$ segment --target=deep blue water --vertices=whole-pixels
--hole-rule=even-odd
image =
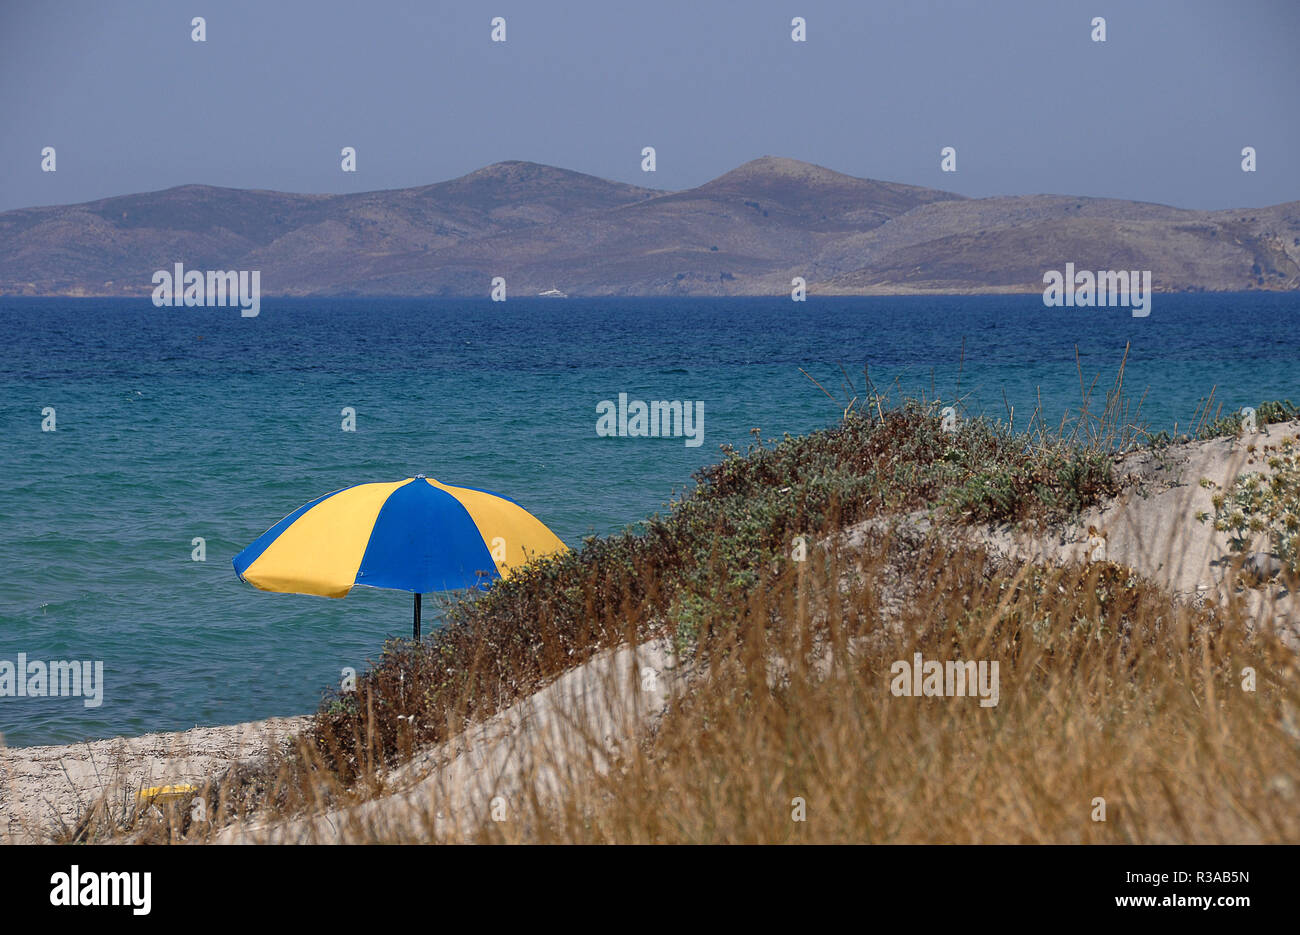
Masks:
[[[1211,387],[1227,409],[1300,394],[1300,295],[1155,295],[1151,317],[1135,320],[1126,309],[1045,309],[1038,296],[766,299],[558,300],[264,300],[259,318],[243,319],[237,309],[157,309],[147,300],[0,299],[0,658],[103,660],[104,703],[87,709],[79,698],[0,698],[0,730],[10,745],[61,742],[307,712],[342,670],[376,656],[386,634],[409,635],[410,595],[359,588],[342,601],[260,592],[236,580],[229,559],[283,515],[316,496],[344,486],[425,473],[446,482],[494,489],[515,498],[569,542],[622,528],[657,510],[727,443],[743,447],[755,426],[768,438],[833,423],[840,411],[798,371],[802,366],[835,392],[841,363],[853,374],[868,364],[875,384],[950,398],[959,391],[968,410],[1024,421],[1040,399],[1052,422],[1079,402],[1076,344],[1086,383],[1099,374],[1099,401],[1130,341],[1126,386],[1154,428],[1186,426]],[[595,405],[622,392],[633,398],[703,400],[705,443],[693,449],[678,439],[598,438]],[[344,406],[357,409],[357,432],[340,431]],[[55,407],[57,431],[41,432],[43,408]],[[195,536],[206,538],[206,562],[190,558]]]

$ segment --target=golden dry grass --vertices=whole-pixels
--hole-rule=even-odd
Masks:
[[[1051,568],[1015,564],[933,538],[906,541],[883,534],[850,555],[813,549],[807,562],[774,569],[744,604],[720,610],[700,639],[689,683],[647,734],[625,738],[612,762],[599,729],[569,731],[564,749],[532,742],[520,784],[495,821],[487,787],[465,831],[434,819],[448,790],[433,783],[425,812],[400,825],[350,826],[344,840],[581,843],[1236,843],[1300,841],[1300,699],[1296,654],[1271,634],[1256,630],[1235,606],[1197,608],[1177,602],[1127,569],[1108,564]],[[891,665],[920,651],[924,659],[999,662],[999,704],[982,708],[977,697],[899,697],[891,692]],[[393,790],[378,781],[344,796],[323,771],[315,780],[284,772],[275,802],[380,801]],[[638,691],[637,679],[613,671],[601,689],[612,697]],[[541,779],[550,770],[564,778],[558,792]],[[1255,691],[1243,688],[1252,669]]]
[[[1300,841],[1300,704],[1295,653],[1267,634],[1254,632],[1233,608],[1202,609],[1180,606],[1118,566],[1096,565],[1053,570],[994,568],[982,554],[928,545],[916,556],[915,586],[897,614],[882,613],[879,587],[890,559],[878,554],[856,563],[847,589],[844,563],[830,560],[822,575],[785,573],[768,594],[737,610],[736,624],[709,651],[708,673],[664,719],[650,741],[633,747],[616,769],[552,803],[525,803],[518,821],[481,822],[480,839],[564,842],[1212,843]],[[999,661],[1000,697],[997,707],[981,707],[976,698],[896,697],[890,690],[890,665],[917,652],[927,659]],[[1255,671],[1255,691],[1242,689],[1248,667]],[[800,600],[807,602],[810,623],[801,624]],[[803,800],[806,820],[796,821],[797,798]]]

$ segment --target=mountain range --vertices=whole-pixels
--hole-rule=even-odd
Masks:
[[[1300,288],[1300,202],[1240,210],[1198,211],[1124,200],[1052,195],[970,198],[937,189],[859,178],[787,158],[763,156],[693,189],[665,192],[528,162],[500,162],[456,179],[415,188],[337,195],[301,194],[192,185],[65,206],[23,208],[0,213],[0,295],[149,295],[154,271],[171,269],[260,270],[264,295],[488,295],[493,277],[505,277],[511,298],[554,287],[573,295],[788,295],[793,277],[804,277],[810,294],[989,293],[1043,291],[1043,272],[1054,269],[1151,270],[1156,291],[1294,290]]]

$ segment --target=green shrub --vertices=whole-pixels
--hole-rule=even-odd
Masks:
[[[1261,402],[1256,409],[1256,425],[1261,426],[1300,419],[1300,409],[1287,400]],[[1230,415],[1221,417],[1203,426],[1197,434],[1198,440],[1203,440],[1240,434],[1243,426],[1243,419],[1240,411]]]
[[[1294,438],[1286,436],[1276,445],[1264,446],[1266,462],[1272,473],[1248,472],[1240,475],[1228,490],[1224,490],[1212,481],[1203,480],[1201,485],[1216,491],[1212,500],[1215,509],[1213,520],[1215,530],[1228,533],[1229,550],[1237,553],[1248,551],[1257,536],[1267,534],[1272,549],[1293,575],[1300,574],[1300,452]],[[1203,522],[1210,519],[1207,513],[1197,517]]]

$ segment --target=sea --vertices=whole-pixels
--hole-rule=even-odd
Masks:
[[[830,426],[868,388],[956,403],[963,418],[982,414],[1024,426],[1035,412],[1053,425],[1076,410],[1089,386],[1098,410],[1123,361],[1131,414],[1155,430],[1186,430],[1210,396],[1225,413],[1268,399],[1300,399],[1300,293],[1155,294],[1149,317],[1135,318],[1127,308],[1046,308],[1038,295],[968,297],[646,298],[490,299],[408,298],[264,299],[256,318],[232,308],[155,308],[149,299],[0,298],[0,733],[8,746],[62,743],[310,712],[344,671],[377,659],[386,637],[410,634],[411,594],[359,588],[342,600],[258,591],[235,578],[230,558],[283,516],[324,493],[355,484],[426,474],[444,482],[499,491],[518,501],[570,544],[635,526],[692,486],[692,473],[732,447]],[[625,399],[695,402],[704,416],[700,445],[685,437],[608,437],[597,434],[598,409]],[[19,697],[3,673],[21,660],[102,663],[98,697]],[[425,601],[425,629],[438,626],[436,601]]]

